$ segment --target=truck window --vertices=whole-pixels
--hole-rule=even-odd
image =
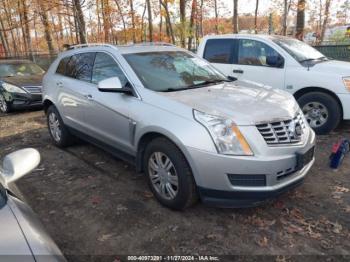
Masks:
[[[241,39],[239,41],[238,64],[243,65],[263,66],[270,67],[283,67],[284,62],[283,59],[279,53],[269,46],[259,41],[247,39]],[[275,63],[271,63],[272,60],[276,61]]]
[[[236,40],[232,39],[209,39],[206,43],[204,54],[204,59],[205,59],[212,63],[230,64],[234,63],[234,53]]]

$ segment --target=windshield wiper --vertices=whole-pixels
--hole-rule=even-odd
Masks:
[[[187,87],[190,88],[196,88],[205,86],[218,83],[222,82],[226,82],[230,80],[218,79],[216,80],[207,80],[200,83],[194,84]]]
[[[194,89],[206,86],[212,84],[214,84],[222,82],[231,82],[231,80],[223,80],[225,79],[219,80],[220,79],[216,80],[207,80],[197,84],[190,85],[186,87],[174,88],[168,88],[161,92],[170,92],[181,91],[185,90]]]
[[[324,56],[322,57],[317,58],[313,58],[305,59],[298,62],[303,63],[311,61],[328,61],[328,58]]]

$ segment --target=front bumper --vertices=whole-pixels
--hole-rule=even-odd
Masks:
[[[208,204],[223,207],[240,207],[255,206],[264,201],[291,189],[301,184],[304,178],[312,166],[315,160],[314,158],[301,169],[297,169],[297,153],[304,153],[315,146],[315,134],[310,129],[307,139],[302,145],[292,146],[269,147],[266,143],[253,128],[247,128],[246,133],[248,138],[254,138],[256,143],[251,143],[256,150],[254,150],[255,156],[229,156],[200,150],[192,148],[187,148],[190,157],[189,160],[198,188],[202,201]],[[238,177],[238,180],[233,180],[232,177]],[[264,178],[262,183],[261,177]]]
[[[343,112],[343,119],[346,120],[350,120],[350,94],[348,93],[344,94],[337,94],[342,104]]]
[[[5,92],[4,95],[5,99],[8,103],[10,105],[11,109],[22,109],[34,107],[38,107],[42,106],[42,95],[40,94],[20,93],[13,93]]]
[[[236,191],[227,191],[217,190],[200,187],[198,189],[202,202],[210,206],[220,207],[227,208],[238,208],[259,206],[268,200],[276,197],[301,185],[306,175],[312,166],[315,160],[313,159],[308,165],[303,168],[299,173],[295,175],[293,179],[285,183],[272,187],[266,187],[259,190],[257,188],[246,191],[242,190]]]

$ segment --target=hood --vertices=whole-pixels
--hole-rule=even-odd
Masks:
[[[238,125],[254,125],[261,122],[269,122],[277,120],[293,118],[299,108],[293,96],[283,91],[245,81],[236,81],[231,83],[227,83],[201,88],[187,90],[175,92],[161,93],[171,99],[191,107],[194,109],[210,114],[224,117],[232,119]]]
[[[309,69],[312,70],[316,70],[320,72],[330,73],[334,73],[343,77],[346,76],[350,76],[350,62],[346,62],[334,60],[331,60],[323,62],[317,64],[311,68]]]
[[[0,256],[9,255],[15,255],[19,256],[22,255],[25,261],[34,261],[32,257],[32,253],[29,248],[25,238],[17,221],[12,211],[8,205],[6,205],[0,209],[0,243],[1,241],[0,250]]]
[[[42,86],[42,81],[43,75],[32,75],[30,76],[15,76],[2,78],[1,80],[4,82],[15,85],[19,87],[32,86]]]

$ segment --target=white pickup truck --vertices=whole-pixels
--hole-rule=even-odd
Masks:
[[[253,81],[285,90],[293,94],[299,103],[311,127],[319,134],[326,134],[336,128],[340,121],[350,119],[350,63],[332,60],[328,58],[312,47],[296,39],[280,36],[258,35],[228,35],[206,36],[201,43],[198,49],[198,55],[212,63],[218,69],[226,75],[242,80]]]

